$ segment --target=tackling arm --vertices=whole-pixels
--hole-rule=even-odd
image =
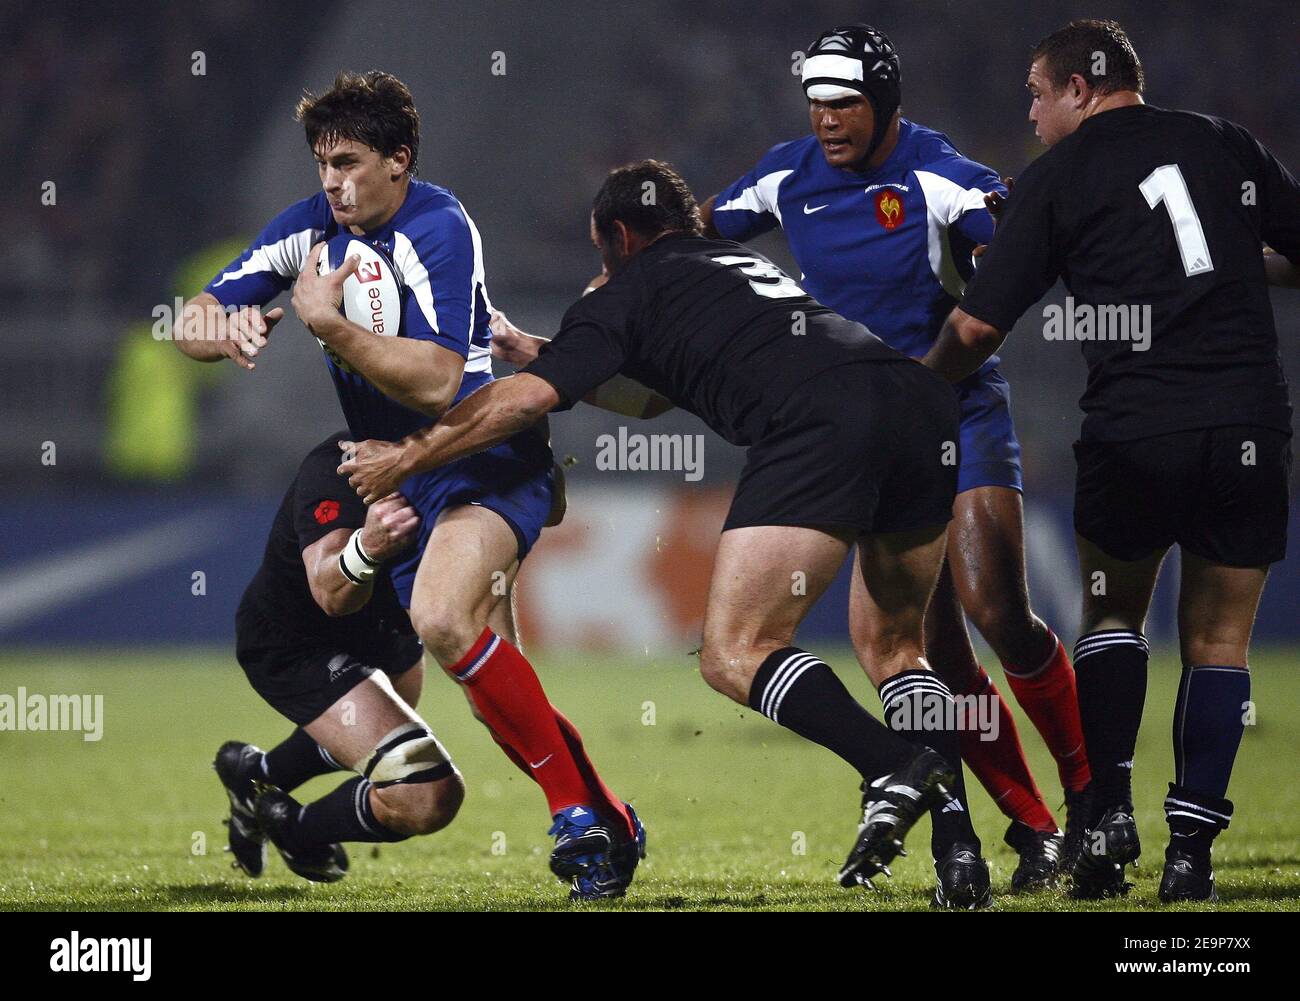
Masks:
[[[920,361],[949,381],[954,383],[976,371],[986,360],[996,352],[1005,339],[1004,333],[966,313],[959,307],[955,307],[947,318],[938,338],[930,350]]]
[[[397,442],[369,441],[359,443],[339,442],[345,459],[338,468],[367,504],[385,496],[406,478],[489,448],[542,420],[561,400],[552,384],[538,377],[521,373],[489,383],[471,394],[446,413],[439,422],[416,432]]]
[[[331,618],[360,611],[373,595],[373,575],[378,565],[396,555],[412,541],[420,523],[419,516],[401,494],[391,494],[371,506],[367,512],[365,524],[361,530],[337,529],[308,546],[301,552],[312,596],[317,603]],[[352,538],[360,533],[355,543]]]
[[[585,403],[625,416],[643,419],[652,418],[674,408],[672,402],[632,379],[616,375],[583,397]],[[503,313],[495,312],[491,318],[492,342],[492,354],[518,369],[524,368],[535,359],[546,339],[528,334],[511,324]],[[605,283],[598,277],[590,285],[588,291]]]

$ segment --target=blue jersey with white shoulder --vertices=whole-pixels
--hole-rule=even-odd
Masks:
[[[780,224],[803,275],[801,285],[821,303],[864,325],[895,349],[911,356],[922,356],[933,343],[973,272],[971,250],[993,238],[993,220],[982,200],[987,191],[1006,191],[995,171],[962,156],[941,133],[901,118],[898,145],[885,162],[866,174],[829,166],[815,134],[774,146],[750,172],[722,190],[714,203],[713,222],[721,236],[743,242]],[[991,357],[984,370],[997,364]]]
[[[481,237],[469,216],[450,190],[412,178],[403,204],[388,223],[359,237],[382,249],[394,264],[402,286],[400,336],[432,341],[467,359],[456,402],[492,379],[489,346],[490,301],[486,292]],[[345,232],[334,219],[324,192],[319,192],[285,209],[268,224],[247,249],[204,288],[224,306],[264,305],[292,286],[314,244]],[[359,439],[396,440],[432,422],[432,418],[392,400],[355,371],[338,363],[327,351],[326,362],[351,433]]]

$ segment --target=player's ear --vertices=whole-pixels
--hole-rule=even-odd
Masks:
[[[411,160],[411,151],[409,147],[403,145],[398,147],[389,158],[391,179],[395,181],[399,179],[401,175],[409,171]]]
[[[631,256],[633,238],[630,229],[620,220],[614,220],[613,225],[614,244],[620,258],[625,259]]]

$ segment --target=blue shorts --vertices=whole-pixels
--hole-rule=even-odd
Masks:
[[[538,539],[552,505],[554,482],[552,451],[537,429],[528,429],[490,449],[407,479],[398,489],[421,515],[421,527],[415,548],[389,566],[390,577],[400,603],[409,610],[415,576],[437,519],[444,510],[465,505],[481,506],[499,514],[512,529],[518,542],[518,559],[522,561]]]
[[[960,410],[958,493],[982,486],[1009,487],[1023,493],[1022,473],[1020,459],[1021,450],[1012,422],[1009,384],[995,367],[985,372],[975,374],[956,384]]]

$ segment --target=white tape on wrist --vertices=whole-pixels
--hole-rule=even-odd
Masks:
[[[381,564],[366,553],[361,543],[362,529],[357,529],[345,545],[339,555],[339,569],[353,585],[362,586],[372,581],[377,569]]]

